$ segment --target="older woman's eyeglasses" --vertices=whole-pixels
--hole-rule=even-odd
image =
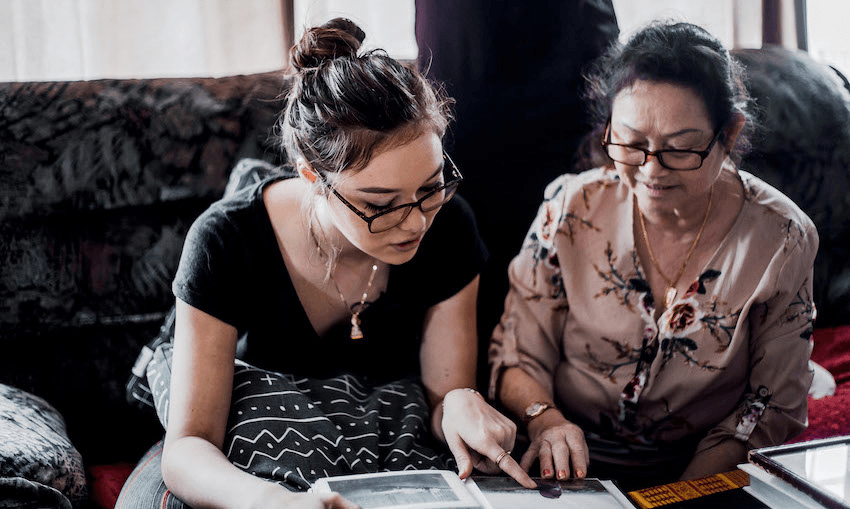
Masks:
[[[702,151],[675,149],[665,149],[653,151],[630,145],[611,143],[611,129],[609,124],[602,142],[605,151],[609,158],[613,161],[632,166],[641,166],[645,165],[650,155],[656,157],[660,165],[665,168],[676,171],[689,171],[699,169],[719,139],[722,130],[717,131],[707,148]]]
[[[443,153],[444,163],[442,175],[443,182],[416,201],[396,206],[370,216],[360,210],[343,197],[336,189],[332,189],[332,193],[355,214],[368,224],[369,231],[374,234],[389,230],[401,224],[409,215],[414,207],[418,207],[424,213],[438,209],[451,200],[464,177],[447,154]]]

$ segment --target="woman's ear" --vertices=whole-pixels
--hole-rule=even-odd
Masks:
[[[742,114],[738,113],[735,114],[730,123],[725,129],[724,138],[724,143],[727,153],[731,154],[735,146],[738,137],[741,133],[746,123],[746,117]]]
[[[299,177],[305,180],[312,185],[316,183],[319,177],[317,172],[311,167],[303,157],[298,157],[296,161],[296,169]]]

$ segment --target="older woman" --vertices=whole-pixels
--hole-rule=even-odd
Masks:
[[[812,269],[819,239],[811,220],[783,194],[737,166],[732,160],[744,142],[748,99],[739,67],[717,39],[693,24],[655,23],[637,33],[625,45],[612,47],[589,78],[590,96],[598,121],[594,143],[608,155],[605,166],[575,175],[562,175],[548,186],[543,204],[509,273],[511,286],[502,318],[493,335],[490,356],[492,366],[491,395],[526,423],[531,445],[520,464],[527,469],[538,459],[542,477],[605,476],[638,486],[730,470],[746,459],[746,449],[779,444],[797,435],[806,425],[810,340],[815,312],[812,300]]]

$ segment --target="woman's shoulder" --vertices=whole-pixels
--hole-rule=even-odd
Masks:
[[[566,173],[559,176],[547,185],[544,195],[546,198],[550,198],[556,194],[561,193],[581,193],[594,192],[612,188],[620,185],[620,179],[616,172],[606,168],[600,167],[577,173]]]
[[[800,207],[783,193],[760,178],[746,171],[738,170],[744,189],[745,206],[744,213],[751,215],[747,219],[747,223],[753,228],[758,228],[762,225],[768,227],[765,231],[781,232],[786,241],[790,240],[817,245],[818,240],[816,227],[813,222]]]
[[[566,173],[561,175],[548,184],[544,193],[544,199],[549,200],[560,194],[565,195],[579,195],[586,196],[598,193],[602,193],[620,186],[621,182],[616,172],[609,169],[600,167],[577,173]]]
[[[618,195],[621,199],[629,193],[616,172],[606,168],[596,168],[577,173],[566,173],[553,180],[545,189],[543,203],[549,207],[559,203],[561,208],[578,212],[582,210],[588,211],[600,204],[615,202]]]
[[[792,200],[779,190],[758,177],[744,170],[738,170],[745,192],[745,200],[749,203],[769,214],[774,214],[783,221],[790,221],[805,229],[814,229],[814,224],[807,214]]]
[[[227,227],[236,228],[256,224],[257,217],[265,214],[265,207],[263,199],[263,192],[272,185],[291,176],[287,174],[276,174],[255,182],[247,183],[239,188],[229,188],[225,195],[213,203],[198,216],[193,225],[193,229],[208,228],[218,229]]]

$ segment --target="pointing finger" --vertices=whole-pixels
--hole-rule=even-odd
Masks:
[[[506,455],[498,464],[502,471],[509,475],[526,488],[533,489],[537,487],[537,485],[528,474],[520,465],[516,460],[509,455]]]
[[[446,436],[446,442],[457,463],[459,476],[462,480],[471,475],[473,468],[473,463],[468,450],[462,439],[458,435],[454,435],[451,437]]]

